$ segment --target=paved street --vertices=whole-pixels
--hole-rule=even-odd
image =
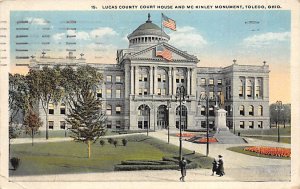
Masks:
[[[233,146],[241,146],[234,144],[211,144],[209,156],[216,157],[220,154],[222,154],[224,159],[224,164],[226,175],[223,177],[211,176],[211,170],[207,169],[200,169],[188,170],[186,180],[187,182],[194,181],[290,181],[290,172],[291,160],[285,160],[262,158],[254,157],[226,150],[226,148]],[[12,177],[13,181],[108,181],[168,181],[175,182],[179,181],[180,172],[177,170],[166,170],[162,171],[132,171],[100,173],[76,174],[71,174],[30,176]],[[247,138],[248,144],[244,145],[256,145],[273,146],[290,147],[290,144],[278,143]],[[206,153],[206,144],[197,144],[183,141],[183,147],[204,154]],[[163,130],[164,131],[152,132],[149,135],[167,142],[167,132]],[[170,136],[170,144],[179,145],[178,137]],[[50,139],[50,141],[70,140],[68,139]],[[18,142],[17,139],[14,143],[26,142],[26,138]],[[35,142],[41,142],[45,139],[40,139]]]

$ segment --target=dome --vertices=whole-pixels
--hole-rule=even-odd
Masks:
[[[160,27],[153,23],[152,23],[150,14],[148,14],[148,19],[145,23],[141,25],[135,30],[130,34],[128,36],[129,43],[129,47],[140,46],[147,46],[151,45],[156,44],[160,41],[162,42],[166,42],[169,41],[170,37],[163,31],[162,31]]]

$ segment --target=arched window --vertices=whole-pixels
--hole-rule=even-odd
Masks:
[[[258,116],[263,116],[263,108],[260,104],[260,106],[258,106]]]
[[[239,107],[240,115],[243,115],[244,117],[245,113],[244,106],[242,105]]]
[[[251,104],[249,107],[249,115],[252,116],[254,115],[254,108]]]
[[[206,114],[206,107],[205,106],[201,106],[201,115],[205,116]]]

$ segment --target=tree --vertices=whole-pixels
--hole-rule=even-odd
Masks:
[[[270,119],[271,123],[276,123],[278,118],[278,122],[284,123],[283,124],[285,128],[286,122],[289,123],[290,123],[291,117],[291,105],[289,104],[283,104],[283,111],[282,109],[278,115],[278,110],[274,110],[276,109],[276,104],[274,103],[270,105]]]
[[[10,153],[11,139],[16,138],[21,132],[21,127],[17,124],[21,122],[24,116],[25,112],[28,107],[29,93],[27,81],[25,76],[18,74],[9,74],[9,155]]]
[[[28,77],[28,85],[30,94],[32,98],[37,100],[38,104],[41,104],[42,108],[44,111],[46,119],[46,138],[47,140],[49,136],[48,131],[49,130],[48,115],[49,104],[50,102],[55,103],[55,104],[61,100],[63,94],[60,85],[62,77],[60,76],[61,72],[60,68],[57,65],[56,67],[52,69],[53,68],[44,67],[40,70],[35,70],[31,69],[28,74],[27,79]]]
[[[95,93],[91,89],[90,85],[86,85],[81,91],[81,92],[72,102],[74,108],[71,108],[66,120],[71,126],[70,130],[71,132],[71,136],[75,141],[84,142],[87,144],[88,150],[88,158],[92,157],[91,156],[91,142],[95,143],[97,139],[101,136],[105,135],[106,130],[105,129],[105,122],[106,118],[100,109],[101,105],[101,100],[97,99]]]
[[[32,138],[32,147],[33,145],[34,136],[39,133],[39,127],[43,126],[42,125],[42,123],[39,117],[35,112],[30,109],[29,110],[25,116],[24,121],[25,133],[31,136]]]

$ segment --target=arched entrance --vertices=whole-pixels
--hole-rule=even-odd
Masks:
[[[168,118],[169,112],[166,105],[162,105],[158,107],[157,114],[157,128],[160,129],[168,129],[166,128],[170,125],[169,124]]]
[[[187,110],[186,106],[182,105],[181,108],[182,106],[181,111],[181,125],[183,130],[187,129]],[[176,109],[176,128],[178,128],[179,130],[180,122],[180,107],[179,105]]]
[[[148,105],[144,104],[143,104],[139,106],[138,111],[138,128],[141,129],[147,129],[149,127],[150,130],[150,109]]]

